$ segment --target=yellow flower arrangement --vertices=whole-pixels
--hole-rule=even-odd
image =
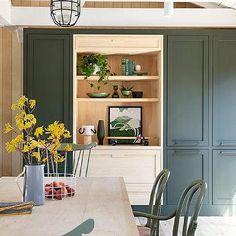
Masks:
[[[66,130],[64,124],[57,121],[49,125],[45,128],[42,126],[36,127],[36,123],[37,121],[33,113],[36,106],[36,101],[32,99],[29,99],[22,95],[11,107],[12,110],[17,110],[18,112],[15,117],[15,129],[10,123],[6,123],[5,126],[4,133],[14,132],[17,136],[10,141],[6,143],[6,149],[8,153],[12,152],[19,151],[22,155],[26,163],[30,165],[34,163],[42,164],[50,160],[59,163],[64,161],[65,157],[58,153],[59,148],[63,139],[67,139],[71,137],[70,132]],[[67,145],[64,149],[66,151],[71,151],[72,149],[71,145]]]

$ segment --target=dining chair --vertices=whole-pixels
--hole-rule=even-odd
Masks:
[[[185,236],[194,236],[197,226],[197,221],[199,214],[207,188],[207,184],[202,180],[197,180],[188,186],[183,192],[178,202],[176,210],[172,214],[168,216],[163,216],[152,214],[144,213],[140,214],[135,212],[136,216],[140,216],[145,217],[152,220],[156,220],[157,222],[161,221],[165,221],[174,218],[174,223],[172,232],[172,236],[176,236],[180,235]],[[153,235],[148,228],[143,229],[139,231],[141,236],[159,236],[159,232]],[[183,220],[182,228],[180,228],[180,223],[181,215]],[[190,222],[189,220],[190,217]]]
[[[63,168],[60,164],[56,163],[49,159],[49,160],[46,165],[47,165],[47,173],[49,177],[51,173],[67,173],[67,170],[69,153],[73,153],[72,162],[73,169],[72,171],[72,175],[74,176],[83,177],[87,177],[88,173],[89,166],[91,154],[91,150],[97,145],[94,141],[93,143],[87,144],[83,144],[65,143],[61,143],[60,147],[56,150],[61,153],[65,156],[65,160],[63,163]],[[65,151],[65,147],[70,144],[71,150],[69,151]]]
[[[64,236],[82,236],[84,234],[89,234],[94,228],[95,223],[93,219],[88,219],[82,223],[71,231],[63,235]]]
[[[151,215],[159,215],[161,212],[161,201],[164,190],[170,175],[170,171],[167,169],[163,169],[158,175],[156,178],[154,183],[152,189],[150,196],[149,203],[149,211]],[[147,222],[145,226],[145,227],[150,229],[151,235],[158,235],[159,229],[159,223],[158,221],[154,219],[148,218]],[[145,213],[141,212],[133,211],[135,217],[145,217]]]

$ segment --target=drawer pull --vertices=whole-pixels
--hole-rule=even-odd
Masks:
[[[232,141],[222,140],[220,141],[219,142],[219,146],[236,146],[236,141],[234,141],[230,140]]]
[[[183,150],[185,151],[181,150],[175,150],[174,153],[177,154],[189,155],[190,154],[199,154],[202,152],[199,150]]]
[[[236,152],[232,152],[220,151],[219,155],[224,156],[235,156],[236,158]]]
[[[175,146],[176,145],[181,145],[194,146],[199,145],[199,141],[195,140],[173,140]]]

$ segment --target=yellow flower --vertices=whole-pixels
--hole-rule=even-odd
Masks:
[[[66,130],[65,130],[64,134],[64,138],[70,138],[71,136],[70,131]]]
[[[32,156],[37,159],[37,162],[40,162],[41,161],[41,157],[39,152],[34,152],[33,151]]]
[[[61,145],[59,141],[57,140],[54,142],[53,142],[49,148],[49,151],[54,154],[54,152],[58,150]]]
[[[30,144],[29,145],[29,149],[32,150],[38,147],[39,146],[37,141],[35,140],[31,140]]]
[[[24,128],[24,117],[26,116],[26,112],[24,111],[20,111],[15,117],[16,124],[19,130],[23,130]]]
[[[29,146],[26,144],[23,146],[22,152],[29,152],[30,150]]]
[[[42,147],[40,148],[46,147],[46,141],[44,140],[38,140],[38,147]]]
[[[64,124],[62,123],[57,122],[59,121],[55,121],[54,123],[49,125],[46,130],[46,134],[50,134],[49,138],[47,139],[51,140],[56,139],[61,139],[64,133],[65,127],[64,129]]]
[[[19,106],[15,103],[13,104],[12,104],[11,108],[12,110],[16,110],[18,107]]]
[[[36,119],[34,115],[32,114],[26,114],[24,117],[24,127],[23,129],[25,130],[29,128],[30,128],[36,124]]]
[[[17,136],[9,142],[6,143],[6,148],[7,152],[15,152],[17,148],[24,140],[23,138],[23,134],[21,134]]]
[[[5,126],[4,133],[8,133],[13,130],[13,127],[9,124],[11,123],[6,123]]]
[[[7,142],[6,145],[6,149],[8,153],[15,152],[16,150],[16,149],[15,145],[11,142]]]
[[[38,138],[39,136],[43,134],[43,126],[36,128],[35,133],[34,131],[34,135]]]
[[[23,109],[24,106],[27,101],[28,103],[28,98],[24,97],[26,96],[21,96],[17,102],[18,107],[19,109]]]
[[[72,145],[68,144],[67,144],[64,149],[64,151],[72,151]]]
[[[36,100],[32,99],[30,101],[29,99],[29,104],[31,109],[33,109],[36,105]]]
[[[64,162],[65,158],[59,154],[57,152],[54,156],[54,160],[57,164],[58,163]]]
[[[23,134],[19,134],[16,138],[11,141],[16,142],[14,143],[18,144],[24,141],[23,136]]]

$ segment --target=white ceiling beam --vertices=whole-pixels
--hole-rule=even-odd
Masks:
[[[77,23],[77,26],[116,26],[139,27],[236,27],[236,11],[231,9],[174,9],[174,15],[170,17],[165,17],[162,9],[137,9],[115,8],[111,9],[107,8],[82,8],[81,15]],[[33,7],[12,7],[12,24],[24,26],[55,26],[50,16],[49,8]]]
[[[0,0],[0,25],[10,25],[11,23],[11,1],[9,0]]]

